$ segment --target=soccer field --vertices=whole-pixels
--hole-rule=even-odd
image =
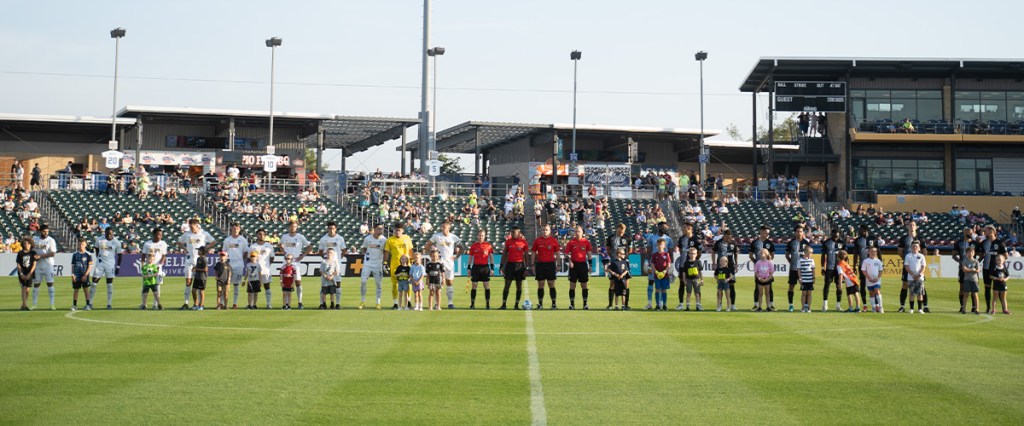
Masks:
[[[118,280],[114,311],[69,312],[71,287],[66,277],[57,282],[58,311],[20,312],[17,280],[0,277],[0,423],[263,423],[602,424],[618,423],[811,424],[860,423],[1024,424],[1024,329],[1019,315],[959,315],[954,280],[930,280],[931,315],[897,314],[899,284],[886,286],[887,314],[820,313],[820,282],[811,313],[751,313],[752,282],[740,280],[739,312],[714,312],[714,292],[708,292],[707,312],[505,311],[357,311],[358,280],[345,280],[342,311],[137,311],[139,283]],[[181,306],[181,279],[170,279],[163,287],[166,308]],[[604,308],[607,281],[598,278],[590,304]],[[633,308],[646,304],[645,286],[634,283]],[[559,281],[559,305],[567,306],[567,283]],[[776,287],[776,304],[785,307],[785,286]],[[459,279],[456,305],[469,306]],[[315,307],[313,291],[307,292],[306,305]],[[96,304],[106,303],[103,283]],[[46,306],[45,288],[39,303]]]

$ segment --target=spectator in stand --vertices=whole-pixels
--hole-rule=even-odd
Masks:
[[[129,242],[127,246],[126,251],[131,254],[138,254],[141,252],[141,248],[136,239],[135,241],[134,239]]]
[[[838,212],[840,218],[850,218],[851,214],[849,210],[845,206],[840,206],[840,208]]]
[[[1011,216],[1014,221],[1020,221],[1022,216],[1021,211],[1019,206],[1015,206],[1011,213]]]

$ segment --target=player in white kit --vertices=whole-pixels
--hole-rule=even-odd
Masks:
[[[454,309],[453,299],[454,295],[453,281],[454,277],[454,257],[460,253],[462,243],[460,238],[450,232],[451,223],[447,220],[442,223],[441,231],[434,234],[428,241],[425,246],[424,251],[428,253],[435,247],[438,252],[440,261],[444,267],[444,281],[448,303],[448,309]]]
[[[373,228],[372,235],[365,235],[362,245],[363,264],[361,272],[361,302],[357,308],[364,309],[368,280],[371,274],[374,278],[376,286],[376,309],[381,310],[381,303],[383,271],[383,250],[387,240],[383,235],[383,224],[378,224]]]
[[[320,256],[326,258],[326,254],[327,249],[333,248],[340,265],[340,261],[347,247],[343,237],[337,234],[337,224],[332,221],[327,223],[327,233],[319,241],[318,247]],[[336,287],[336,297],[338,302],[338,308],[340,309],[341,292],[340,279],[340,273],[335,277]]]
[[[237,309],[237,301],[239,293],[239,285],[243,283],[245,279],[244,268],[246,261],[249,243],[245,237],[240,234],[240,225],[237,221],[230,224],[230,235],[224,239],[222,246],[222,250],[228,254],[228,260],[233,272],[231,278],[233,289],[233,304],[231,309]]]
[[[298,226],[297,222],[293,221],[289,223],[289,232],[280,237],[280,245],[285,255],[289,255],[293,258],[292,263],[296,268],[296,273],[293,281],[298,300],[298,309],[304,309],[302,301],[303,299],[303,292],[301,284],[302,274],[300,263],[307,253],[311,243],[307,240],[305,236],[297,232]]]
[[[153,233],[152,240],[148,241],[143,245],[142,250],[143,255],[152,255],[154,263],[159,265],[159,271],[157,277],[157,288],[155,294],[159,297],[160,291],[160,286],[162,285],[165,274],[163,270],[163,266],[166,262],[166,256],[168,252],[168,247],[167,242],[162,240],[163,232],[161,228],[154,228]],[[155,297],[153,307],[158,308],[157,296]],[[144,298],[145,293],[142,294]]]
[[[256,240],[249,248],[249,252],[255,252],[258,254],[257,261],[261,267],[260,282],[263,284],[267,306],[267,309],[272,309],[271,302],[272,298],[271,293],[271,271],[270,266],[273,261],[274,253],[273,245],[265,241],[266,231],[261,228],[256,231]]]
[[[216,240],[206,231],[202,230],[198,219],[193,218],[188,221],[188,226],[189,230],[183,233],[178,239],[177,244],[179,247],[183,248],[186,254],[185,261],[185,281],[184,302],[180,310],[188,310],[192,284],[193,271],[199,256],[205,256],[207,253],[197,253],[197,249],[201,247],[209,247]]]
[[[37,256],[37,264],[33,281],[32,300],[32,309],[36,309],[39,287],[44,280],[47,286],[51,310],[55,310],[55,290],[53,286],[54,280],[54,256],[57,250],[56,241],[49,234],[49,229],[48,225],[44,224],[39,227],[39,236],[35,237],[33,243],[33,247]]]
[[[108,227],[105,231],[104,235],[96,238],[94,246],[97,260],[93,269],[92,276],[92,287],[88,304],[92,307],[94,298],[96,294],[96,287],[101,277],[106,278],[107,296],[107,310],[112,309],[113,285],[117,267],[123,250],[123,244],[114,236],[113,227]]]

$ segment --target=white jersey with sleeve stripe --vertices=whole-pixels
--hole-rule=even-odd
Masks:
[[[365,236],[361,248],[365,250],[364,262],[366,265],[377,266],[378,270],[383,265],[384,247],[388,238],[382,235],[376,238],[371,234],[366,236]]]
[[[216,241],[208,231],[200,230],[197,234],[190,231],[186,231],[179,237],[178,242],[186,246],[186,254],[187,258],[193,261],[197,258],[197,249],[201,247],[207,247]]]
[[[111,240],[107,240],[104,235],[96,238],[94,245],[98,251],[97,256],[97,264],[104,265],[116,265],[116,256],[123,251],[122,244],[116,237]]]
[[[327,249],[332,248],[335,250],[336,254],[340,256],[347,247],[344,238],[340,234],[336,234],[333,238],[325,234],[319,241],[318,248],[321,253],[326,254]]]
[[[261,268],[263,276],[270,275],[270,260],[274,252],[273,245],[265,241],[262,243],[255,242],[250,246],[249,251],[258,253],[257,261]]]
[[[55,254],[57,251],[57,247],[56,242],[52,236],[48,236],[45,238],[39,238],[38,236],[34,238],[34,243],[32,248],[36,251],[37,255]],[[41,269],[52,270],[54,266],[54,257],[39,259],[37,269]]]
[[[168,250],[167,242],[162,240],[157,243],[151,240],[144,243],[142,250],[143,254],[148,255],[153,255],[153,262],[159,265],[167,254]]]
[[[440,232],[433,234],[429,241],[433,244],[431,245],[438,250],[439,257],[442,262],[451,263],[454,259],[454,255],[455,247],[461,243],[461,239],[454,234],[450,233],[447,236]]]
[[[306,248],[311,244],[302,233],[297,233],[293,236],[287,233],[280,237],[280,246],[282,247],[282,251],[287,255],[291,255],[296,259],[304,253]]]
[[[222,251],[227,253],[229,262],[231,265],[240,267],[245,264],[247,257],[247,251],[249,244],[246,238],[240,235],[236,237],[229,236],[225,238],[222,244]]]

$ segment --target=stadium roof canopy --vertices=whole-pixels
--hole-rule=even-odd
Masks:
[[[436,144],[438,152],[445,152],[469,154],[477,150],[484,151],[538,134],[553,133],[563,134],[573,128],[571,124],[541,124],[470,121],[436,132]],[[657,140],[696,143],[700,141],[700,130],[690,129],[576,124],[577,135],[616,137],[642,137],[644,141]],[[418,141],[412,141],[406,145],[406,150],[415,151],[418,147]],[[717,130],[704,129],[705,138],[721,133]]]
[[[0,141],[19,141],[28,143],[45,142],[107,143],[110,138],[111,126],[112,122],[111,118],[56,115],[15,114],[0,114]],[[128,118],[118,118],[116,122],[118,129],[133,125],[136,120]]]
[[[945,58],[839,58],[817,57],[760,57],[739,88],[741,92],[759,92],[766,91],[770,76],[779,81],[836,81],[843,80],[847,77],[882,78],[1008,78],[1019,79],[1024,78],[1024,59],[967,59]]]
[[[300,134],[307,148],[315,148],[317,144],[317,132],[321,127],[325,132],[324,149],[344,149],[346,156],[362,151],[390,140],[402,137],[406,128],[417,125],[420,120],[413,118],[369,117],[341,116],[330,114],[283,112],[274,112],[275,126],[301,128]],[[224,124],[229,119],[234,118],[236,125],[252,127],[269,127],[269,115],[267,111],[163,107],[127,106],[118,113],[119,117],[144,117],[145,122],[163,122],[179,124]]]

